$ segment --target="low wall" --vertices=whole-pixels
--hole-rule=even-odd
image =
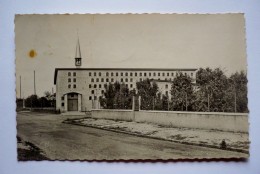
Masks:
[[[92,110],[92,118],[100,118],[117,120],[130,121],[143,122],[152,123],[165,126],[174,127],[199,128],[197,129],[212,129],[225,131],[242,132],[248,132],[248,113],[226,113],[204,112],[186,112],[164,111],[142,111],[120,110]]]

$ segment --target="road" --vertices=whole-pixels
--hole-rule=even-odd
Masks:
[[[52,160],[101,160],[108,159],[106,160],[131,159],[168,159],[201,158],[221,158],[242,157],[246,157],[247,154],[197,146],[187,145],[160,140],[146,138],[120,133],[93,128],[66,124],[62,123],[63,119],[76,117],[74,116],[65,116],[49,114],[25,113],[17,113],[17,130],[18,134],[24,141],[28,141],[41,148],[47,157]]]

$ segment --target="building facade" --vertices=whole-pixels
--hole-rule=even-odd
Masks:
[[[136,89],[136,83],[145,79],[153,79],[158,84],[159,90],[162,94],[170,94],[171,82],[175,77],[180,72],[192,78],[195,83],[197,69],[169,69],[147,68],[81,68],[81,57],[79,41],[78,41],[76,50],[75,63],[75,68],[55,68],[54,83],[56,86],[56,109],[62,112],[73,111],[87,111],[99,108],[99,97],[102,97],[105,92],[106,86],[110,83],[115,83],[116,81],[120,83],[124,83],[130,90]]]

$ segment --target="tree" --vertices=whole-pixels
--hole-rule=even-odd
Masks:
[[[141,109],[144,110],[152,110],[154,107],[154,101],[156,97],[156,95],[158,91],[158,85],[154,82],[152,82],[148,79],[146,79],[142,81],[136,83],[136,86],[138,91],[138,95],[141,96]]]
[[[28,107],[39,107],[39,105],[38,96],[36,95],[32,95],[28,97],[25,99],[25,106]]]
[[[174,110],[182,110],[180,111],[187,110],[192,110],[193,98],[193,89],[192,80],[189,76],[182,74],[184,73],[179,72],[178,74],[173,80],[171,88],[171,101],[172,99],[171,105],[171,109]]]

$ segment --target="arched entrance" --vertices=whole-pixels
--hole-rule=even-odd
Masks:
[[[69,93],[67,94],[68,106],[68,111],[78,111],[78,93]]]

